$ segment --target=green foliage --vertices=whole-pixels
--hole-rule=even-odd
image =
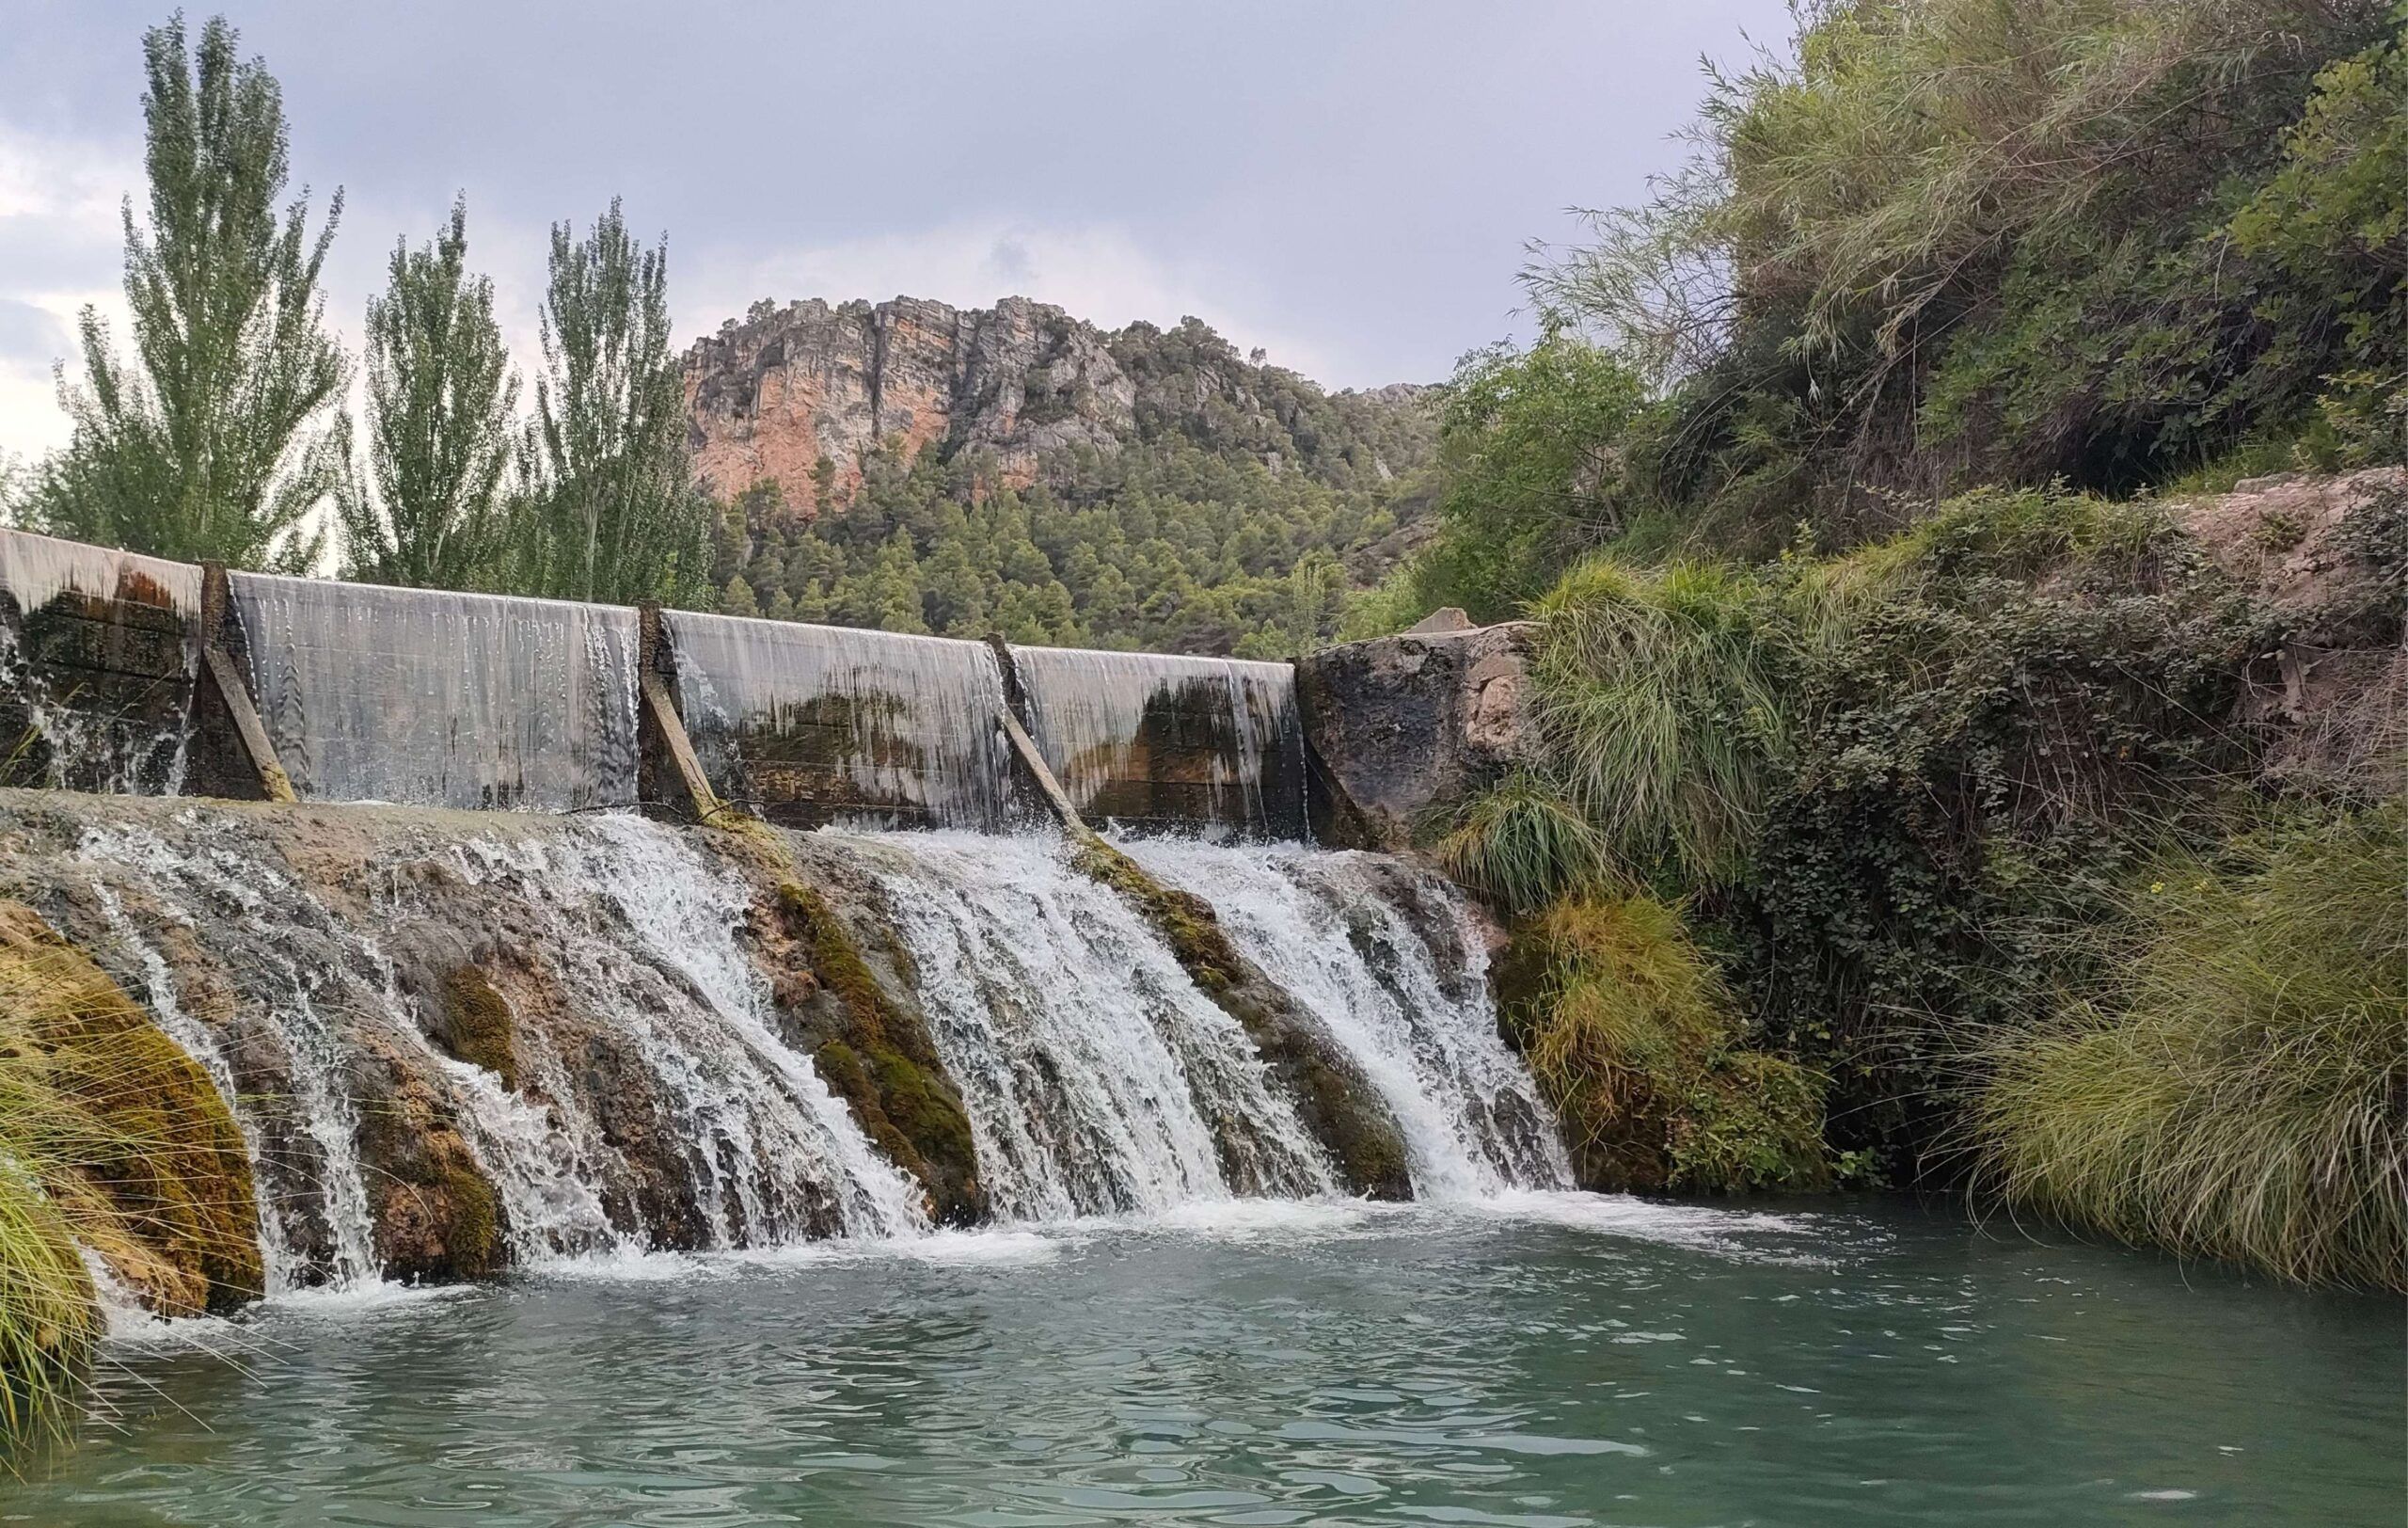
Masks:
[[[1515,1015],[1529,1064],[1565,1123],[1582,1184],[1600,1188],[1661,1188],[1710,1192],[1823,1186],[1833,1170],[1822,1142],[1822,1091],[1817,1078],[1788,1061],[1743,1047],[1731,995],[1683,923],[1679,908],[1650,898],[1570,899],[1551,906],[1520,936],[1535,944],[1545,964],[1540,990]]]
[[[1388,462],[1370,442],[1381,439],[1409,468],[1428,438],[1389,419],[1419,412],[1411,401],[1371,407],[1354,394],[1333,399],[1296,382],[1297,393],[1329,414],[1309,454],[1294,435],[1268,437],[1209,407],[1188,421],[1141,410],[1141,428],[1154,431],[1108,456],[1085,449],[1053,455],[1025,488],[1006,485],[994,463],[974,451],[949,457],[934,448],[907,460],[898,446],[867,458],[848,504],[807,521],[793,512],[777,484],[766,481],[735,497],[721,518],[712,578],[735,609],[738,580],[760,615],[972,638],[998,632],[1016,642],[1286,658],[1338,638],[1354,614],[1354,567],[1376,568],[1377,547],[1416,506],[1413,481],[1356,469],[1355,460]],[[1154,381],[1167,360],[1153,357]]]
[[[2397,36],[2324,70],[2303,116],[2286,140],[2282,165],[2231,221],[2235,247],[2280,276],[2258,310],[2275,335],[2271,363],[2287,367],[2303,386],[2321,375],[2327,390],[2318,401],[2336,466],[2408,460],[2408,45]]]
[[[1574,570],[1537,605],[1545,634],[1536,668],[1539,722],[1562,782],[1623,865],[1644,878],[1663,869],[1690,884],[1726,881],[1743,865],[1775,772],[1787,749],[1790,725],[1783,692],[1788,658],[1765,590],[1749,575],[1687,562],[1652,574],[1597,558]]]
[[[1438,510],[1448,535],[1418,570],[1423,594],[1432,604],[1459,604],[1480,622],[1506,618],[1538,597],[1582,550],[1617,536],[1626,528],[1630,496],[1623,436],[1645,402],[1640,379],[1614,355],[1562,332],[1552,332],[1525,352],[1498,345],[1465,357],[1448,390],[1439,440],[1447,485]]]
[[[2255,615],[2153,508],[2062,494],[1993,490],[1962,496],[1893,538],[1830,558],[1802,548],[1754,575],[1683,562],[1650,571],[1592,558],[1542,600],[1537,705],[1552,787],[1519,781],[1470,804],[1441,848],[1466,881],[1520,908],[1580,885],[1652,883],[1687,894],[1772,1045],[1831,1079],[1838,1146],[1880,1152],[1887,1166],[1910,1175],[1942,1114],[1958,1058],[1952,1029],[2010,1023],[2051,969],[2052,948],[2031,931],[2056,921],[2095,921],[2134,820],[2178,820],[2199,809],[2251,760],[2249,741],[2227,726],[2246,659],[2261,645]]]
[[[1717,550],[1766,554],[1802,518],[1830,545],[1887,533],[1932,500],[1978,481],[2122,492],[2165,483],[2246,446],[2282,454],[2305,431],[2317,461],[2389,459],[2408,428],[2402,169],[2400,18],[2377,0],[1835,0],[1803,8],[1795,56],[1710,76],[1695,159],[1640,207],[1592,215],[1585,245],[1544,254],[1524,275],[1543,315],[1563,331],[1602,340],[1659,390],[1656,404],[1582,444],[1619,462],[1622,512],[1572,551],[1611,543],[1625,558]],[[1465,516],[1427,556],[1433,571],[1495,566],[1517,554],[1520,528]],[[1565,454],[1552,444],[1522,456],[1534,471]]]
[[[345,363],[324,325],[320,272],[341,209],[339,191],[315,239],[308,237],[306,193],[278,215],[288,173],[288,138],[278,86],[261,61],[237,56],[237,33],[221,17],[209,21],[190,54],[181,15],[144,34],[150,227],[143,230],[127,202],[125,292],[132,310],[136,366],[122,365],[96,311],[87,307],[80,323],[87,375],[84,387],[62,391],[75,426],[71,446],[46,464],[29,509],[37,525],[62,534],[179,559],[300,572],[314,564],[322,542],[304,518],[335,486],[342,465],[336,433],[314,425],[343,386]]]
[[[1587,895],[1615,883],[1619,879],[1610,840],[1546,780],[1521,772],[1465,802],[1450,831],[1435,845],[1435,857],[1447,875],[1512,913],[1528,914],[1560,899]]]
[[[1879,1148],[1905,1173],[1944,1110],[1954,1027],[2011,1023],[2055,956],[2034,928],[2093,921],[2136,825],[2194,815],[2252,762],[2251,742],[2229,725],[2243,667],[2261,636],[2253,612],[2152,513],[2052,495],[1985,493],[1960,500],[1906,536],[1821,567],[1792,565],[1787,601],[1808,660],[1799,672],[1794,772],[1770,800],[1748,878],[1718,909],[1746,989],[1780,1043],[1830,1074],[1844,1146]]]
[[[506,549],[505,479],[516,446],[517,383],[495,315],[492,282],[466,272],[465,201],[462,198],[435,241],[415,252],[399,241],[390,259],[388,293],[367,305],[366,351],[369,482],[353,473],[337,497],[347,578],[400,585],[457,589],[490,588],[499,581]]]
[[[1997,1040],[1967,1128],[1984,1190],[1997,1198],[2114,1234],[2193,1254],[2236,1259],[2297,1281],[2408,1288],[2408,1113],[2402,1113],[2403,1058],[2408,1058],[2408,832],[2397,810],[2260,829],[2207,853],[2178,845],[2153,859],[2116,892],[2117,920],[2069,936],[2090,946],[2048,1024]]]
[[[648,251],[636,244],[616,199],[581,241],[565,221],[552,228],[548,287],[541,328],[546,369],[537,381],[535,446],[529,464],[531,501],[512,550],[512,582],[520,593],[628,604],[646,600],[708,602],[711,594],[710,536],[719,513],[692,481],[686,443],[688,426],[680,364],[671,346],[665,242]]]

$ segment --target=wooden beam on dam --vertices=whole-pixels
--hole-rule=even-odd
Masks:
[[[203,564],[201,622],[198,635],[203,684],[214,692],[231,724],[231,741],[264,800],[291,804],[298,799],[290,776],[281,763],[253,699],[241,663],[226,649],[222,638],[228,623],[230,592],[227,570],[221,563]]]
[[[691,812],[694,820],[706,823],[719,820],[729,808],[712,788],[688,733],[664,674],[661,660],[663,649],[661,613],[657,603],[640,605],[639,675],[640,733],[649,733],[673,778],[673,803]]]

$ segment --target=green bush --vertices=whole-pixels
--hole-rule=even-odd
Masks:
[[[1672,904],[1636,897],[1567,899],[1545,910],[1522,932],[1544,973],[1513,1014],[1530,1067],[1564,1122],[1580,1181],[1587,1186],[1712,1192],[1823,1186],[1832,1176],[1823,1139],[1820,1080],[1790,1061],[1744,1048],[1730,995]]]
[[[2092,946],[2081,968],[2096,974],[2067,989],[2049,1023],[1996,1040],[1966,1126],[1986,1194],[2121,1237],[2246,1263],[2296,1281],[2408,1288],[2408,816],[2397,809],[2244,836],[2210,852],[2177,847],[2155,858],[2123,892],[2118,922],[2070,935]]]

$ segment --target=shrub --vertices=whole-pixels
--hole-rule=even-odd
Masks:
[[[1544,976],[1516,1016],[1529,1065],[1564,1122],[1581,1183],[1598,1188],[1677,1189],[1710,1192],[1825,1186],[1831,1174],[1821,1139],[1821,1090],[1815,1076],[1785,1060],[1740,1048],[1730,995],[1672,904],[1636,897],[1567,899],[1545,911],[1526,932],[1544,963]]]
[[[1438,863],[1451,878],[1514,914],[1530,912],[1560,898],[1588,894],[1615,883],[1619,876],[1605,836],[1548,781],[1525,773],[1513,776],[1465,804],[1454,827],[1435,846]]]
[[[2074,986],[2047,1025],[1996,1041],[1966,1126],[1982,1189],[1993,1200],[2184,1253],[2234,1259],[2297,1281],[2408,1288],[2408,816],[2398,808],[2242,836],[2218,853],[2168,850],[2126,894],[2120,923],[2071,937],[2091,942],[2095,979]]]

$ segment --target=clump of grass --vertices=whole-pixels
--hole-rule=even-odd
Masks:
[[[1512,913],[1528,913],[1566,896],[1585,895],[1618,883],[1608,840],[1548,780],[1524,773],[1513,775],[1465,804],[1452,827],[1434,848],[1436,859],[1449,876]]]
[[[1548,909],[1526,933],[1544,952],[1547,972],[1521,1017],[1528,1063],[1564,1122],[1581,1181],[1590,1187],[1725,1191],[1827,1186],[1831,1172],[1822,1138],[1822,1096],[1818,1080],[1790,1061],[1742,1048],[1732,1000],[1712,963],[1690,937],[1677,908],[1649,897],[1568,899]]]
[[[1536,607],[1546,630],[1537,666],[1540,721],[1568,793],[1625,867],[1665,867],[1699,883],[1727,880],[1742,867],[1789,740],[1791,724],[1784,687],[1787,647],[1764,586],[1744,571],[1690,563],[1647,572],[1598,558],[1568,574]]]
[[[1978,1184],[1992,1198],[2136,1242],[2243,1263],[2303,1282],[2408,1288],[2408,811],[2389,809],[2242,836],[2214,857],[2180,851],[2162,855],[2126,899],[2125,917],[2084,963],[2101,973],[2091,989],[2067,995],[2052,1023],[1995,1045],[1970,1112]]]
[[[27,908],[0,901],[0,1454],[67,1422],[79,1378],[103,1324],[84,1253],[88,1249],[119,1279],[166,1313],[191,1314],[257,1297],[262,1282],[252,1182],[240,1131],[206,1075],[90,960],[59,940]]]

